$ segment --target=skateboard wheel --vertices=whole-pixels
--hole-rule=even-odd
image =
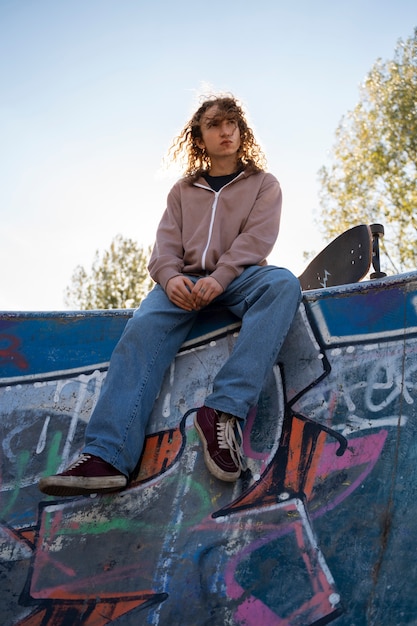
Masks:
[[[384,235],[384,227],[382,224],[374,223],[376,224],[371,224],[370,227],[372,234],[383,235]]]

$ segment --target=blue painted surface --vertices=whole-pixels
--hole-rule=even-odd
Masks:
[[[106,313],[100,314],[87,313],[83,314],[50,313],[5,315],[0,320],[0,362],[2,377],[33,375],[88,366],[108,361],[115,344],[120,336],[128,318],[128,313],[117,313],[110,315]]]
[[[398,336],[405,332],[410,335],[417,333],[417,324],[416,295],[413,291],[408,294],[404,289],[404,285],[398,284],[397,279],[384,280],[384,289],[370,289],[365,283],[361,290],[352,293],[348,292],[336,298],[333,293],[323,297],[312,305],[313,316],[326,327],[322,333],[328,345],[357,341],[369,341],[373,338],[380,338]]]
[[[11,377],[34,376],[47,373],[89,367],[108,363],[114,347],[122,333],[127,321],[132,316],[133,310],[117,310],[112,311],[63,312],[40,313],[0,313],[0,380]],[[207,334],[237,323],[237,318],[228,312],[212,309],[205,313],[201,313],[195,326],[190,333],[188,340],[192,341],[203,337]]]
[[[250,413],[244,440],[249,469],[236,485],[222,484],[207,474],[192,422],[194,409],[202,404],[216,373],[232,349],[238,328],[236,319],[211,311],[201,318],[166,376],[149,425],[145,452],[135,479],[126,491],[107,497],[55,500],[42,496],[36,486],[40,476],[65,466],[81,449],[84,430],[106,374],[107,363],[131,311],[72,313],[0,313],[0,423],[2,446],[0,492],[1,625],[20,626],[102,625],[135,626],[158,624],[174,626],[306,626],[330,623],[340,626],[415,626],[417,619],[417,499],[417,345],[416,322],[417,272],[380,281],[305,293],[303,303],[275,367],[267,379],[257,407]]]

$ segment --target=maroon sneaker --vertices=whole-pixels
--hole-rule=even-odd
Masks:
[[[229,482],[234,482],[240,477],[241,473],[244,468],[243,455],[241,447],[242,437],[242,432],[237,418],[227,413],[220,413],[214,409],[204,406],[197,411],[194,421],[195,426],[203,445],[205,462],[208,469],[212,475],[221,480]],[[241,442],[238,442],[237,435],[239,436]]]
[[[93,493],[102,493],[116,491],[124,488],[127,484],[127,479],[125,475],[120,472],[110,464],[99,457],[88,454],[81,454],[65,471],[59,474],[42,478],[39,482],[39,488],[44,494],[55,496],[64,496],[87,495]]]

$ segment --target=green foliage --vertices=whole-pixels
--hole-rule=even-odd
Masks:
[[[150,248],[144,249],[131,239],[117,235],[113,240],[109,248],[101,257],[96,250],[95,258],[89,275],[82,266],[78,266],[73,273],[71,286],[67,287],[65,294],[66,305],[82,310],[93,309],[116,309],[137,307],[150,290],[154,284],[147,271],[147,266],[151,250]]]
[[[333,149],[331,166],[320,169],[319,178],[322,186],[321,195],[322,210],[320,228],[326,237],[334,237],[344,230],[359,223],[383,223],[385,228],[385,237],[382,241],[383,251],[381,258],[390,265],[394,272],[417,268],[416,228],[417,221],[417,28],[414,35],[405,42],[398,41],[393,60],[384,63],[379,59],[369,73],[361,88],[361,99],[354,109],[343,118],[336,131],[336,141]]]

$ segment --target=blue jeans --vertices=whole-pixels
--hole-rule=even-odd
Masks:
[[[101,457],[127,476],[135,469],[144,445],[146,427],[166,371],[186,339],[198,312],[184,310],[171,303],[161,286],[156,285],[130,319],[112,355],[108,372],[97,403],[87,426],[84,452]],[[215,377],[212,392],[206,399],[205,405],[234,415],[244,421],[251,407],[256,405],[267,373],[274,364],[300,303],[301,293],[298,279],[288,270],[271,266],[251,266],[243,271],[215,301],[217,305],[225,306],[243,322],[231,355]],[[196,277],[190,276],[190,280],[197,281]]]

